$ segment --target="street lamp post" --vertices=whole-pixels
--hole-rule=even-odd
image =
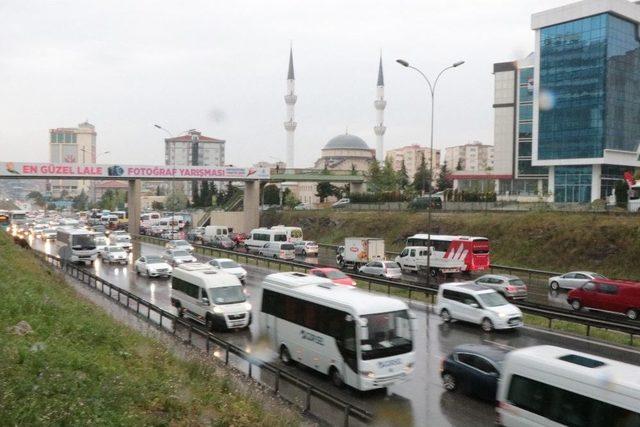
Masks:
[[[408,61],[401,59],[397,59],[396,62],[405,67],[413,69],[419,73],[423,77],[427,84],[431,100],[430,139],[430,164],[431,178],[433,181],[434,133],[434,118],[435,92],[438,81],[444,72],[450,69],[455,68],[465,63],[465,61],[460,61],[456,62],[451,65],[446,67],[439,72],[432,84],[428,77],[419,69],[410,65]],[[427,287],[430,287],[431,271],[430,259],[432,250],[431,237],[431,230],[432,192],[430,187],[429,195],[427,202],[427,230],[428,240],[427,263]]]

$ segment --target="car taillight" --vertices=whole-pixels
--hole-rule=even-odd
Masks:
[[[440,365],[440,372],[443,372],[444,370],[444,368],[445,358],[441,358]]]

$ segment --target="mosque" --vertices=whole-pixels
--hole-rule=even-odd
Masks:
[[[378,73],[376,97],[374,104],[376,111],[376,124],[373,129],[377,139],[376,149],[371,149],[363,139],[347,132],[331,138],[321,150],[321,156],[314,164],[315,169],[368,171],[371,162],[383,160],[383,139],[386,128],[384,124],[384,111],[386,104],[384,97],[384,80],[382,62],[382,58],[380,58]],[[297,98],[295,91],[295,79],[292,48],[290,51],[287,79],[287,92],[284,97],[287,108],[287,120],[283,123],[287,134],[287,146],[286,165],[290,168],[295,167],[294,146],[294,137],[297,124],[294,120],[294,109]]]

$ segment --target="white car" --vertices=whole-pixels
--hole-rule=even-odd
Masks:
[[[372,261],[359,268],[359,273],[382,277],[389,279],[400,279],[402,276],[402,271],[400,267],[396,262],[392,261]]]
[[[453,320],[459,320],[479,324],[485,332],[490,332],[495,329],[511,329],[523,326],[523,316],[519,308],[507,301],[504,297],[494,290],[471,282],[442,283],[439,287],[436,311],[444,322],[449,322]]]
[[[120,246],[107,246],[103,253],[102,258],[103,262],[110,263],[119,263],[123,265],[128,263],[128,254],[125,249]]]
[[[112,233],[109,237],[109,241],[110,245],[119,246],[126,250],[127,251],[131,251],[132,247],[131,238],[127,235],[120,235]]]
[[[57,237],[57,230],[52,228],[48,228],[42,231],[40,236],[42,240],[55,240]]]
[[[555,276],[548,279],[549,287],[553,290],[557,290],[561,288],[568,289],[573,289],[581,287],[584,284],[595,279],[605,279],[605,276],[593,272],[581,271],[574,271],[559,276]]]
[[[172,249],[168,249],[163,253],[161,257],[168,263],[174,266],[179,265],[185,263],[197,262],[197,259],[186,251],[182,250]]]
[[[338,208],[343,207],[351,203],[349,198],[343,198],[334,203],[332,205],[333,208]]]
[[[172,272],[172,267],[159,256],[155,255],[150,255],[146,256],[142,256],[137,259],[134,264],[134,268],[137,274],[145,274],[150,277],[156,277],[160,276],[165,277],[169,277]]]
[[[165,248],[168,249],[173,249],[184,250],[190,253],[194,252],[194,247],[185,240],[171,240],[165,244]]]
[[[294,244],[294,251],[296,255],[300,255],[304,256],[311,255],[318,255],[318,250],[319,248],[317,243],[313,241],[301,241]]]
[[[214,267],[223,271],[231,274],[235,276],[240,280],[242,284],[246,284],[246,280],[247,272],[243,267],[234,261],[230,259],[224,258],[215,258],[208,262],[208,264]]]
[[[292,208],[295,210],[310,210],[314,209],[313,205],[310,203],[301,203]]]

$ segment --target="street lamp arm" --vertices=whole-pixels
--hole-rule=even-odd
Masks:
[[[415,70],[416,71],[423,77],[427,84],[432,96],[433,96],[435,88],[435,83],[433,86],[431,83],[428,77],[419,69],[413,66],[407,64],[407,68],[410,68]],[[441,75],[438,75],[438,79],[439,77]],[[436,82],[437,84],[437,80],[436,78]]]

